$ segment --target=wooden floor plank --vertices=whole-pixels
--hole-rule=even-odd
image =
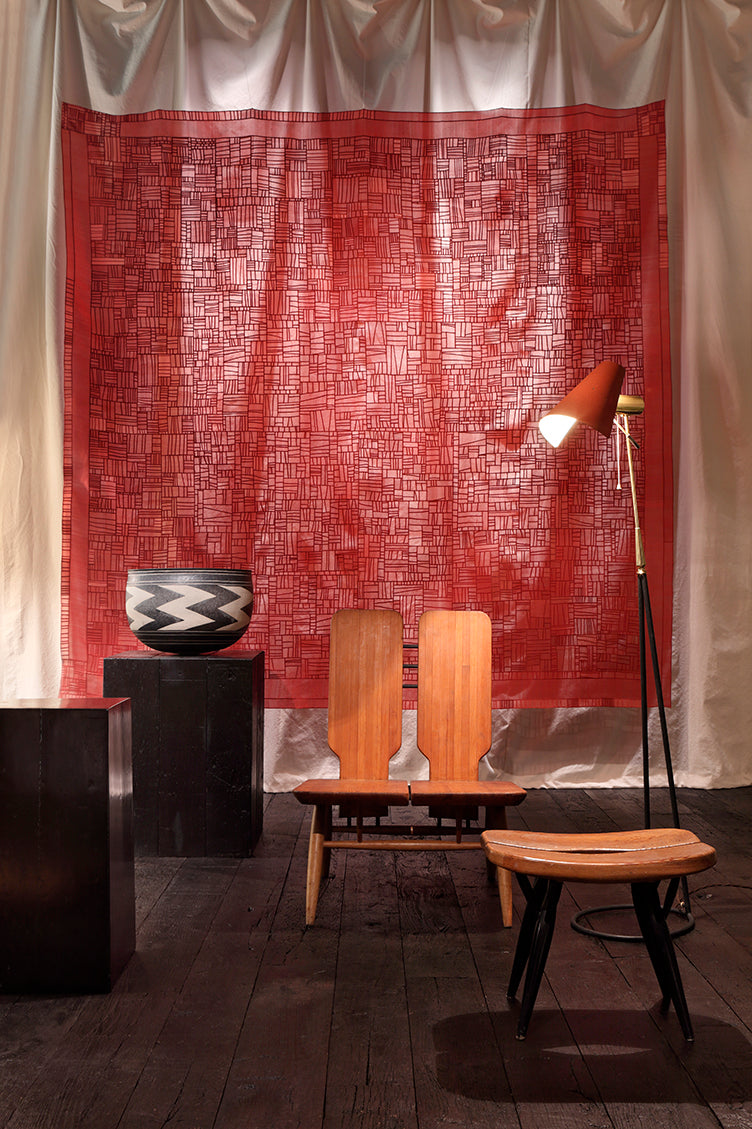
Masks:
[[[100,1128],[109,1121],[117,1125],[197,956],[237,863],[233,860],[186,859],[141,928],[138,949],[110,995],[87,997],[76,1009],[76,1018],[47,1062],[45,1071],[33,1080],[8,1122],[9,1126],[59,1127],[68,1126]],[[81,1064],[86,1063],[87,1086],[80,1085]],[[23,1063],[15,1063],[17,1071],[23,1074]]]
[[[235,879],[165,1023],[141,1075],[118,1129],[141,1129],[150,1124],[189,1128],[197,1123],[212,1124],[223,1095],[228,1073],[258,971],[263,949],[249,947],[249,912],[253,901],[258,901],[258,883],[253,881],[252,864],[245,859],[239,866]]]
[[[139,858],[138,867],[139,880],[135,890],[136,930],[140,930],[149,915],[182,866],[183,859],[170,857]]]
[[[425,853],[413,852],[398,857],[397,866],[401,924],[418,1123],[421,1129],[436,1129],[440,1126],[519,1127],[493,1027],[486,1006],[446,855],[440,852]],[[485,866],[478,868],[478,878],[485,885]]]
[[[342,889],[334,871],[327,893],[320,901],[315,928],[305,927],[304,900],[308,832],[301,818],[302,807],[291,796],[279,804],[293,813],[289,800],[300,810],[295,814],[297,833],[283,893],[268,932],[261,925],[251,932],[250,946],[262,950],[259,970],[232,1060],[214,1129],[248,1129],[248,1125],[273,1126],[278,1129],[295,1129],[323,1124],[329,1039],[331,1025],[341,917]]]
[[[562,1129],[582,1125],[595,1129],[609,1129],[612,1125],[586,1063],[580,1054],[546,976],[541,986],[534,1016],[535,1025],[526,1041],[520,1042],[515,1036],[519,1003],[507,1000],[506,991],[524,900],[519,889],[515,894],[515,925],[510,929],[502,928],[500,907],[495,889],[486,887],[464,855],[453,855],[449,862],[471,949],[498,1046],[498,1070],[505,1069],[511,1096],[522,1129]],[[565,920],[574,907],[565,889],[562,895],[562,914],[555,936],[555,944],[567,947],[570,941]],[[542,801],[537,814],[545,816],[545,803],[556,804],[551,796]],[[546,1048],[556,1047],[554,1055]]]
[[[735,1125],[740,1117],[746,1116],[746,1124],[752,1125],[752,1095],[748,1084],[752,1074],[752,1033],[747,1025],[740,1023],[737,1012],[697,966],[704,962],[704,954],[714,947],[710,922],[700,917],[696,932],[681,942],[680,966],[696,1036],[695,1043],[689,1047],[684,1041],[672,1015],[657,1020],[665,1026],[667,1040],[698,1093],[722,1124]],[[622,971],[643,1004],[657,1016],[655,984],[641,950],[635,949],[633,955],[624,955],[619,962]]]
[[[417,1129],[412,1060],[397,893],[395,857],[391,852],[358,852],[344,855],[342,861],[345,865],[342,920],[332,1026],[330,1031],[324,1129]]]

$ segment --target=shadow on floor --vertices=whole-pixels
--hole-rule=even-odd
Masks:
[[[703,1101],[711,1105],[752,1101],[752,1045],[743,1032],[731,1025],[696,1013],[693,1017],[696,1035],[694,1044],[684,1041],[673,1009],[664,1016],[657,1005],[649,1011],[637,1010],[536,1009],[525,1041],[514,1038],[518,1009],[516,1004],[505,1012],[456,1015],[438,1023],[433,1027],[437,1081],[446,1091],[477,1100],[506,1101],[512,1091],[515,1102],[540,1101],[544,1095],[557,1102],[582,1102],[583,1097],[610,1103],[677,1103]]]

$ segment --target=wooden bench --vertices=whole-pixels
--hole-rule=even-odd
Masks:
[[[513,999],[527,967],[516,1038],[525,1039],[550,947],[562,884],[567,881],[595,883],[630,883],[637,921],[663,995],[663,1010],[673,1003],[686,1039],[692,1041],[694,1037],[673,944],[666,919],[682,877],[705,870],[715,864],[715,850],[684,829],[670,828],[598,834],[567,834],[487,831],[480,837],[489,863],[515,873],[527,901],[519,935],[506,996]],[[670,880],[663,903],[659,895],[659,882]]]

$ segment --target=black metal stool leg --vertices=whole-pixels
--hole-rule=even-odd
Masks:
[[[632,897],[639,925],[664,998],[664,1005],[668,999],[673,1002],[685,1039],[693,1041],[694,1035],[671,936],[659,895],[657,883],[634,883],[632,887]]]
[[[673,998],[673,985],[670,965],[666,958],[665,947],[656,925],[656,902],[649,894],[650,889],[657,891],[657,884],[647,886],[640,884],[632,887],[633,903],[645,946],[663,995],[662,1010],[667,1010]],[[665,920],[665,911],[658,903],[658,912]]]
[[[540,883],[544,886],[540,907],[535,924],[528,962],[522,1001],[516,1036],[520,1040],[525,1038],[542,977],[554,930],[557,907],[562,887],[561,883],[548,879],[539,879],[536,886]]]
[[[546,891],[546,883],[541,879],[537,879],[532,885],[526,875],[516,874],[517,880],[526,900],[526,906],[520,928],[507,990],[507,998],[511,999],[515,997],[529,958],[536,923]]]

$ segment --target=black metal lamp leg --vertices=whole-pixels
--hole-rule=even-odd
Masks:
[[[647,578],[643,571],[638,571],[639,652],[640,676],[641,722],[643,782],[644,825],[647,830],[651,827],[650,778],[649,755],[647,688],[646,638],[646,607],[645,598],[647,590]]]
[[[664,757],[670,795],[672,814],[675,827],[679,826],[679,816],[668,733],[664,700],[662,690],[662,683],[653,622],[647,577],[645,571],[638,572],[640,591],[640,595],[647,627],[656,696],[660,722],[664,753]]]
[[[640,621],[640,635],[641,688],[643,735],[643,763],[645,806],[645,827],[650,828],[649,766],[647,731],[646,663],[645,648],[645,624],[649,644],[659,717],[672,816],[674,828],[680,827],[680,821],[668,731],[660,670],[649,591],[647,575],[644,569],[638,570]],[[681,880],[684,906],[683,913],[688,920],[691,915],[691,909],[687,879],[684,875]]]

